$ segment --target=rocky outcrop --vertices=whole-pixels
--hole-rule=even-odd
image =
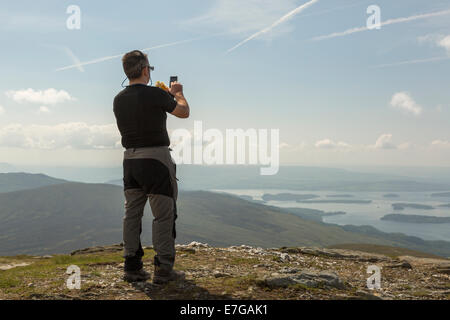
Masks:
[[[343,289],[345,287],[343,283],[339,277],[334,273],[330,271],[323,271],[311,270],[309,271],[302,271],[296,272],[292,275],[286,276],[280,276],[276,273],[272,274],[271,277],[265,279],[260,281],[260,285],[269,287],[270,288],[285,288],[289,286],[298,284],[307,287],[311,288],[326,287],[331,287],[339,289]]]
[[[70,253],[70,255],[79,255],[90,254],[112,252],[118,252],[123,250],[123,244],[116,244],[118,245],[104,246],[99,246],[87,248],[76,250]]]
[[[365,262],[377,262],[386,261],[389,259],[386,256],[377,254],[371,254],[363,252],[341,249],[331,249],[313,248],[300,247],[296,248],[281,248],[280,252],[298,253],[316,256],[331,257],[329,258],[342,259],[353,260]]]

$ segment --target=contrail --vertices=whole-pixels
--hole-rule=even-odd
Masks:
[[[440,16],[450,14],[450,10],[443,10],[445,11],[440,11],[432,13],[421,14],[408,17],[391,19],[381,23],[381,26],[389,25],[423,19]],[[365,31],[369,30],[366,25],[363,27],[359,27],[346,30],[347,31],[333,33],[328,35],[320,36],[316,37],[312,39],[317,41],[332,38],[345,36],[351,34]]]
[[[117,55],[107,56],[88,61],[84,62],[82,62],[67,66],[56,69],[55,71],[61,71],[75,68],[79,68],[86,65],[94,64],[114,59],[121,57],[125,54],[119,54]],[[221,32],[220,34],[216,34],[214,35],[194,38],[190,39],[163,44],[143,49],[140,50],[142,51],[148,51],[165,47],[168,47],[190,42],[210,37],[213,37],[222,34]]]
[[[252,35],[226,51],[226,53],[228,53],[232,51],[241,46],[247,42],[255,38],[264,33],[268,32],[278,25],[286,21],[315,3],[319,1],[320,0],[312,0],[296,8],[285,15],[271,25]]]
[[[72,60],[73,61],[80,72],[84,72],[84,68],[82,66],[80,61],[70,49],[71,48],[65,47],[64,48],[64,49],[66,53]]]
[[[388,67],[405,65],[432,62],[447,60],[450,60],[450,57],[435,57],[431,58],[425,59],[420,59],[404,61],[390,64],[385,64],[373,66],[369,67],[371,68],[381,68]]]

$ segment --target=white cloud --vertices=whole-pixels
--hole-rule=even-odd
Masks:
[[[382,134],[377,140],[374,146],[374,148],[379,149],[395,149],[397,148],[395,144],[392,141],[392,134]]]
[[[7,147],[11,147],[41,149],[62,149],[66,148],[77,149],[111,149],[120,147],[120,136],[116,124],[100,125],[91,125],[81,122],[74,122],[70,123],[65,123],[54,125],[32,125],[10,124],[0,129],[0,146]]]
[[[47,105],[52,105],[68,101],[75,100],[69,93],[64,90],[57,90],[53,88],[50,88],[44,91],[40,90],[35,90],[29,87],[29,89],[13,91],[13,90],[5,92],[8,97],[19,103],[26,102]]]
[[[449,141],[439,140],[434,140],[431,144],[432,146],[444,148],[450,148],[450,143]]]
[[[38,111],[39,114],[45,113],[49,113],[50,112],[49,108],[45,106],[41,106]]]
[[[308,147],[308,145],[305,141],[301,142],[293,146],[293,150],[296,151],[302,151]]]
[[[335,142],[332,140],[328,139],[325,139],[318,141],[314,144],[316,148],[327,149],[331,149],[339,147],[340,148],[346,148],[350,147],[350,145],[344,142]]]
[[[450,55],[450,35],[447,35],[439,41],[438,41],[437,45],[441,47],[447,50],[447,51]]]
[[[399,92],[394,94],[392,98],[390,103],[392,107],[400,108],[401,109],[407,112],[411,113],[415,115],[420,115],[422,111],[422,107],[415,102],[410,96],[407,92]]]
[[[403,143],[402,143],[398,145],[398,149],[402,150],[411,149],[413,146],[413,144],[409,142],[405,142]]]
[[[420,36],[419,35],[418,40],[419,44],[428,43],[434,46],[444,48],[450,55],[450,35],[436,34],[426,34],[428,35]]]
[[[286,152],[296,152],[303,151],[307,146],[308,145],[304,142],[292,144],[289,144],[284,142],[280,144],[280,150],[282,150]]]
[[[4,107],[0,105],[0,115],[4,114],[5,112],[5,111]]]
[[[429,43],[436,44],[442,37],[442,35],[432,34],[427,34],[425,35],[416,37],[419,44]]]

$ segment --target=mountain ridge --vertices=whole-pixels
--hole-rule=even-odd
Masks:
[[[68,182],[67,180],[60,179],[56,178],[40,173],[13,172],[9,172],[7,173],[0,173],[0,193],[24,190],[36,188],[44,186],[51,185]]]

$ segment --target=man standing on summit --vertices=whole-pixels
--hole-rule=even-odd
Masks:
[[[129,81],[129,85],[114,98],[113,109],[121,136],[122,145],[125,149],[123,163],[123,177],[125,200],[125,216],[123,221],[124,265],[124,279],[130,282],[147,280],[151,277],[143,268],[142,258],[144,254],[140,239],[143,212],[148,198],[154,218],[152,226],[152,236],[153,246],[156,253],[154,260],[154,272],[153,283],[161,284],[170,281],[184,278],[184,273],[173,269],[175,258],[175,221],[177,217],[177,210],[176,203],[178,192],[176,173],[176,165],[171,156],[170,142],[166,127],[167,112],[179,118],[188,118],[190,110],[189,106],[183,94],[183,86],[177,82],[172,82],[169,93],[162,89],[147,85],[150,80],[150,70],[154,70],[149,63],[147,55],[138,50],[134,50],[124,55],[122,62],[124,71]]]

